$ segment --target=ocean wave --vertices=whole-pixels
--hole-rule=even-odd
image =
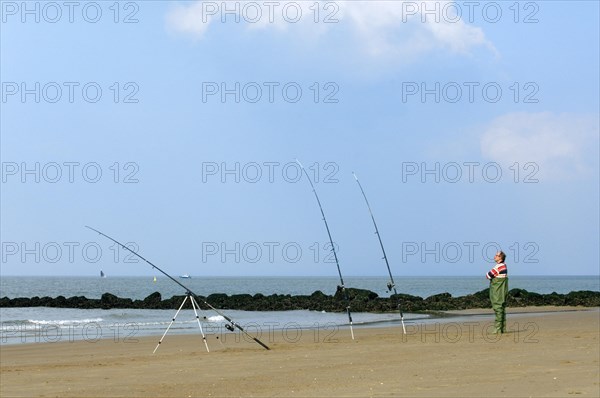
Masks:
[[[38,320],[34,319],[22,320],[15,320],[3,322],[0,327],[0,331],[4,332],[13,331],[17,328],[22,331],[35,330],[41,327],[57,327],[62,329],[71,327],[75,327],[101,323],[104,319],[100,318],[90,318],[88,319],[80,319],[74,320],[70,319],[66,320]]]
[[[31,324],[44,325],[57,325],[64,326],[77,325],[102,322],[105,319],[101,318],[92,318],[88,319],[68,320],[27,320],[27,322]]]

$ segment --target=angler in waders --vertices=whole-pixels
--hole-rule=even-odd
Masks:
[[[495,254],[494,259],[496,263],[495,267],[488,272],[486,276],[490,281],[490,289],[489,293],[492,307],[495,313],[494,334],[506,333],[506,303],[508,291],[508,282],[507,267],[504,262],[506,257],[505,252],[500,251]]]

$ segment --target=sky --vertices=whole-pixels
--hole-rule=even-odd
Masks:
[[[311,1],[192,1],[0,2],[1,158],[1,275],[121,275],[151,275],[156,272],[116,244],[84,227],[88,225],[127,245],[169,273],[201,276],[334,276],[338,274],[327,232],[308,177],[319,195],[343,276],[388,276],[371,216],[353,174],[358,176],[369,202],[394,276],[483,276],[492,266],[495,250],[505,250],[510,275],[599,275],[599,68],[599,4],[594,1],[465,2],[355,1]]]

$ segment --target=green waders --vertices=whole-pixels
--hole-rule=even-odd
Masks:
[[[495,278],[490,281],[490,299],[495,315],[494,333],[506,333],[506,314],[505,310],[508,291],[508,278]]]

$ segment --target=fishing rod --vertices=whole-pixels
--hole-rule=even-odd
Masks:
[[[337,267],[338,272],[341,284],[337,289],[342,291],[346,302],[346,309],[349,321],[350,328],[352,339],[354,340],[353,326],[353,322],[350,309],[350,301],[346,292],[342,275],[338,259],[335,248],[324,212],[320,201],[315,188],[310,177],[298,159],[295,160],[299,165],[306,176],[311,186],[316,199],[319,206],[328,235]]]
[[[384,247],[375,219],[368,200],[362,186],[359,181],[355,173],[353,171],[353,175],[361,191],[367,205],[373,224],[375,228],[375,234],[377,235],[383,254],[383,258],[385,261],[390,278],[390,282],[387,283],[388,292],[394,291],[394,296],[398,294],[396,289],[395,284],[391,270]],[[406,334],[406,329],[405,329],[403,312],[400,305],[400,301],[398,298],[398,308],[400,315],[402,326],[404,334]]]
[[[135,255],[166,276],[185,290],[187,294],[198,300],[203,302],[206,306],[221,316],[228,322],[225,326],[228,330],[232,331],[236,328],[267,350],[271,350],[268,346],[255,337],[246,332],[244,328],[235,322],[229,317],[211,305],[184,285],[170,275],[154,264],[133,250],[107,235],[87,225],[86,228],[90,229],[107,238]]]

